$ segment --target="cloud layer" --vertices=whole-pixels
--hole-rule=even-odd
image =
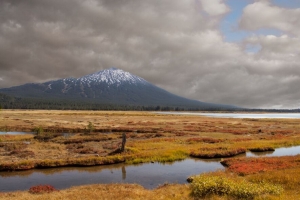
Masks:
[[[282,108],[291,108],[300,107],[299,99],[300,93],[297,87],[300,83],[299,74],[300,52],[299,48],[300,42],[300,9],[290,9],[273,6],[269,1],[255,1],[244,8],[239,24],[241,30],[252,31],[264,28],[278,29],[284,33],[278,36],[253,34],[240,43],[234,43],[226,42],[222,33],[219,28],[223,16],[231,10],[224,0],[146,0],[142,1],[136,0],[30,0],[17,1],[3,0],[0,3],[0,87],[8,87],[29,82],[43,82],[49,80],[68,77],[78,77],[110,67],[116,67],[140,76],[162,88],[179,95],[198,100],[217,103],[232,104],[245,107]],[[260,51],[256,53],[250,53],[245,50],[247,45],[253,45],[260,46]]]

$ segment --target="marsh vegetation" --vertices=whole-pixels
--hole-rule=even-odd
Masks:
[[[300,145],[300,119],[241,119],[211,118],[203,116],[189,116],[175,115],[171,116],[153,113],[139,112],[77,111],[50,111],[2,110],[0,116],[0,131],[15,131],[36,132],[36,134],[14,135],[0,135],[0,170],[25,170],[35,168],[41,168],[65,166],[88,166],[119,163],[124,162],[129,164],[151,162],[166,162],[185,159],[190,156],[205,158],[228,157],[249,151],[259,151],[270,150],[280,147]],[[262,158],[227,158],[221,162],[228,167],[223,171],[207,174],[215,184],[219,179],[214,181],[214,176],[224,177],[223,182],[228,180],[228,185],[234,185],[244,180],[241,185],[248,185],[254,188],[263,181],[268,189],[273,187],[280,192],[273,192],[269,190],[262,192],[253,193],[252,199],[265,197],[272,199],[292,198],[296,199],[300,197],[296,186],[300,186],[300,176],[299,155],[294,156]],[[119,190],[116,188],[125,188],[126,194],[122,192],[116,192],[121,196],[113,198],[118,199],[130,192],[131,197],[137,199],[143,197],[150,199],[160,195],[170,199],[194,198],[203,197],[221,199],[236,198],[229,193],[213,193],[201,194],[194,192],[195,186],[167,184],[150,192],[136,185],[110,185],[81,186],[82,191],[73,188],[51,194],[53,198],[70,198],[70,191],[79,193],[83,192],[93,200],[95,193],[103,194],[105,190]],[[123,132],[127,139],[125,149],[123,153],[111,155],[110,153],[121,147]],[[23,195],[24,199],[30,199],[35,198],[34,194],[26,192],[18,192],[18,195]],[[5,193],[0,195],[5,199],[17,193]],[[94,188],[94,194],[86,188]],[[141,196],[136,196],[139,190]],[[204,188],[199,186],[199,190]]]

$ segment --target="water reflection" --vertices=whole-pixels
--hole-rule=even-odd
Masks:
[[[279,148],[275,149],[275,151],[259,152],[247,152],[246,155],[248,157],[259,157],[264,156],[268,157],[273,156],[292,156],[300,154],[300,146],[295,146],[291,147],[287,147]]]
[[[267,151],[263,152],[247,152],[246,155],[248,157],[252,157],[267,156],[273,156],[274,151]]]
[[[125,180],[126,178],[126,171],[125,166],[122,166],[122,180]]]
[[[40,184],[49,184],[58,189],[68,188],[72,186],[81,185],[101,183],[136,183],[141,185],[148,189],[152,189],[166,182],[171,183],[186,183],[186,180],[189,176],[206,172],[214,171],[225,168],[220,163],[220,159],[187,159],[181,161],[170,163],[150,163],[134,165],[127,165],[123,163],[111,165],[87,167],[69,167],[59,168],[41,169],[25,171],[9,172],[0,172],[0,191],[28,190],[32,186]],[[279,148],[274,151],[259,153],[248,152],[240,156],[254,157],[261,156],[278,156],[295,155],[300,154],[300,146],[284,148]]]
[[[223,166],[218,162],[205,162],[200,160],[186,159],[186,160],[175,162],[171,165],[167,164],[153,163],[149,163],[138,165],[128,165],[122,164],[107,166],[102,166],[74,168],[67,168],[45,169],[16,172],[0,172],[1,179],[0,180],[0,191],[28,190],[31,186],[41,184],[49,184],[59,189],[67,188],[72,186],[89,184],[104,183],[136,183],[141,185],[148,189],[152,189],[166,182],[173,183],[186,183],[186,178],[192,175],[210,171],[214,171],[218,169],[223,169]]]

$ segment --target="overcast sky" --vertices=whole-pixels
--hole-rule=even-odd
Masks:
[[[231,104],[244,107],[257,108],[300,108],[300,0],[295,0],[0,0],[0,88],[15,86],[30,82],[40,82],[69,77],[79,77],[112,67],[119,68],[141,77],[158,86],[178,95],[197,100],[215,103]]]

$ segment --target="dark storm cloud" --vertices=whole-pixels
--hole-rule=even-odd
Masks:
[[[299,84],[299,74],[298,70],[299,56],[299,37],[280,37],[254,36],[245,40],[245,44],[262,45],[262,50],[256,54],[250,54],[244,51],[243,44],[237,44],[225,42],[222,34],[218,29],[222,16],[230,10],[223,0],[214,0],[209,2],[202,0],[148,0],[142,1],[132,0],[32,0],[22,1],[2,0],[0,4],[0,87],[7,87],[30,82],[43,82],[48,80],[69,77],[78,77],[114,66],[142,77],[155,84],[179,95],[203,101],[231,104],[250,107],[297,107],[300,95],[295,85]],[[241,22],[248,22],[242,28],[247,29],[247,24],[251,24],[251,8],[246,10]],[[262,23],[256,26],[267,26]]]

